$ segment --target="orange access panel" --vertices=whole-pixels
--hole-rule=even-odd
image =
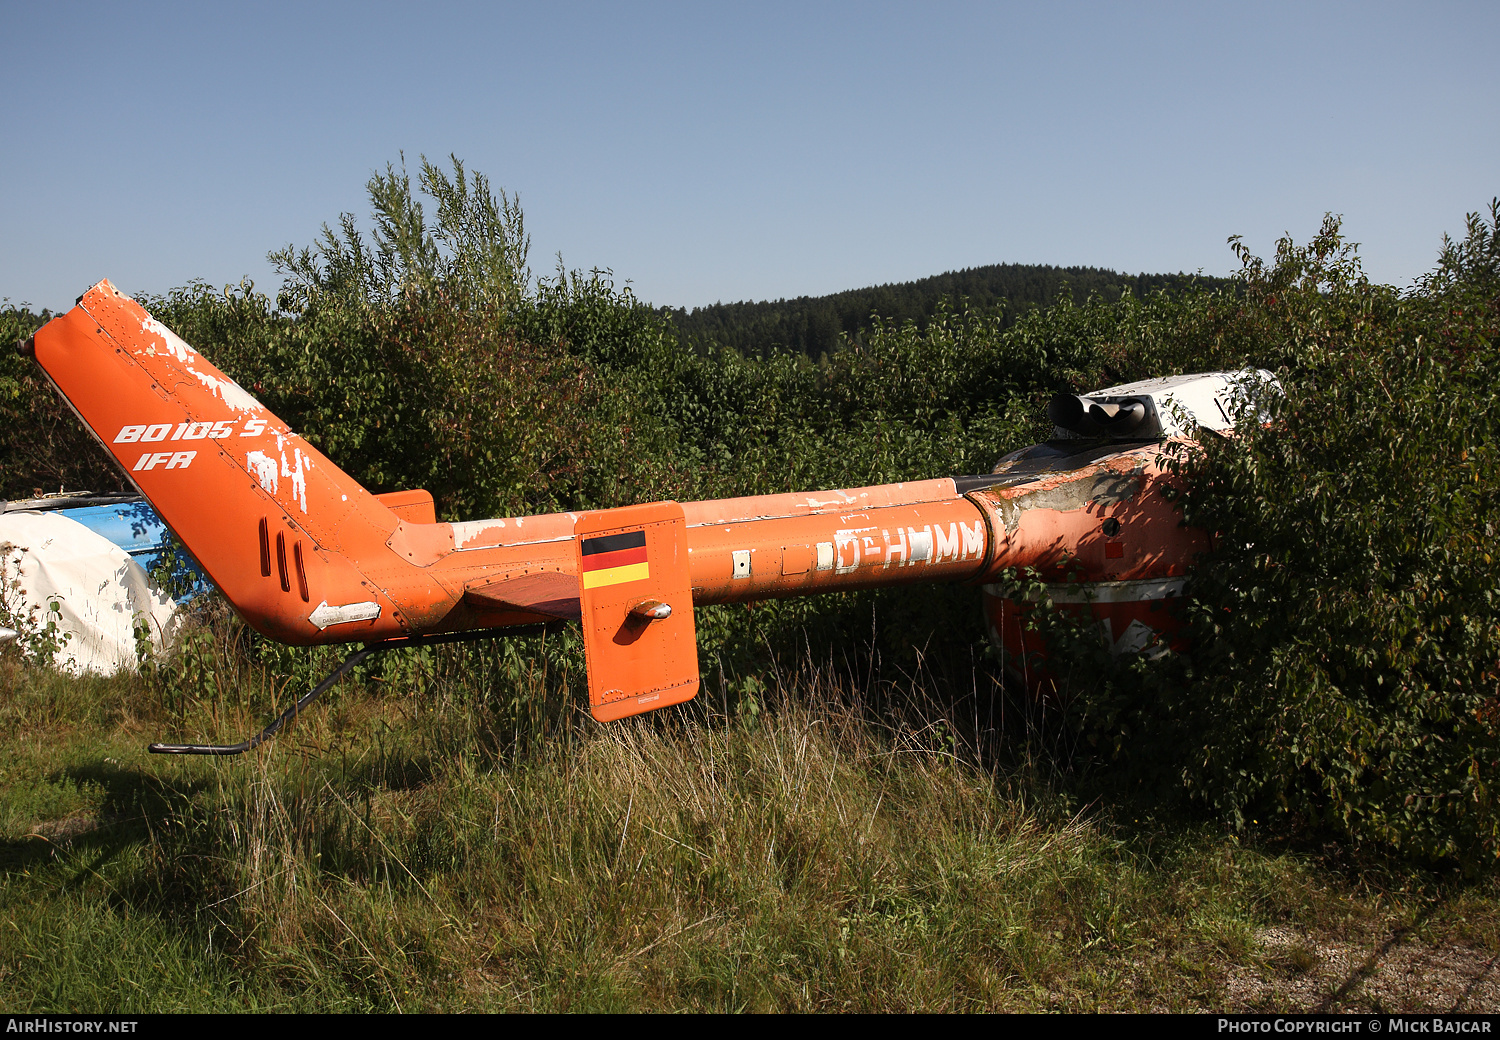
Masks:
[[[684,511],[676,502],[661,502],[581,514],[574,526],[591,710],[597,721],[609,721],[687,701],[696,695],[700,684]]]

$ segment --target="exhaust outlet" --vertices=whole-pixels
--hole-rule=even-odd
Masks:
[[[1105,401],[1069,394],[1057,394],[1048,405],[1047,416],[1057,427],[1082,436],[1124,437],[1136,432],[1144,426],[1149,412],[1142,400],[1132,399],[1117,402]]]

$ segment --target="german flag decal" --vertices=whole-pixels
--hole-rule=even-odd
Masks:
[[[584,539],[582,546],[582,584],[584,589],[591,589],[647,579],[650,575],[647,557],[645,531],[636,531]]]

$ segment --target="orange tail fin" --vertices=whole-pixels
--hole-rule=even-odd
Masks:
[[[280,641],[301,644],[398,637],[411,630],[413,619],[386,593],[383,573],[407,564],[387,543],[406,523],[134,301],[103,280],[82,296],[77,307],[36,332],[34,356],[75,412],[105,446],[227,598],[257,630]]]

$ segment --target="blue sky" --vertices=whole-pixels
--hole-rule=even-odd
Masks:
[[[521,197],[533,243],[533,269],[609,267],[643,299],[672,306],[824,293],[996,262],[1098,265],[1128,271],[1232,271],[1231,233],[1264,256],[1283,232],[1305,241],[1328,211],[1342,214],[1373,278],[1404,285],[1431,266],[1442,237],[1500,192],[1499,5],[1493,3],[869,4],[39,4],[0,0],[8,48],[0,73],[0,296],[58,309],[101,276],[130,292],[160,292],[193,279],[278,285],[265,253],[288,243],[307,244],[344,210],[367,216],[364,181],[389,161],[453,155]]]

